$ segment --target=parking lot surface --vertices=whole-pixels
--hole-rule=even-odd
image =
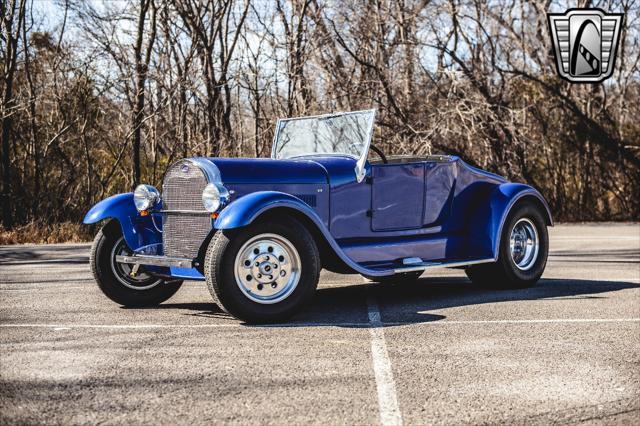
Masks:
[[[367,424],[592,423],[640,424],[640,224],[560,225],[550,229],[551,252],[546,272],[537,286],[525,290],[503,291],[476,289],[460,269],[436,269],[426,272],[418,283],[410,285],[374,284],[356,275],[322,274],[317,296],[304,312],[285,325],[247,326],[220,311],[213,303],[203,283],[187,282],[171,300],[155,308],[127,309],[115,305],[99,292],[88,269],[89,245],[0,246],[0,424],[49,423],[130,423]]]

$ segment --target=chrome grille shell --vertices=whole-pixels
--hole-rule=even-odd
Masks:
[[[211,230],[212,226],[209,213],[204,210],[201,197],[204,188],[209,182],[210,173],[195,161],[189,160],[180,160],[169,167],[164,177],[162,194],[163,208],[163,246],[165,256],[173,257],[196,258],[201,245]]]

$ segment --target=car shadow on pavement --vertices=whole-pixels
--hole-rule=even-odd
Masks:
[[[590,250],[556,250],[549,256],[554,263],[592,263],[594,262],[606,264],[616,263],[623,264],[636,264],[640,263],[640,249],[636,248],[630,249],[607,249],[606,251]]]
[[[26,265],[41,266],[49,264],[87,264],[89,261],[89,254],[84,252],[86,252],[85,245],[77,245],[70,244],[66,245],[42,246],[37,245],[31,246],[0,246],[0,265],[4,266],[15,265]]]
[[[346,287],[320,289],[308,312],[297,316],[292,322],[285,325],[291,326],[298,322],[303,326],[313,325],[313,323],[326,324],[327,320],[323,312],[338,300],[348,298],[366,301],[368,297],[374,299],[378,305],[384,327],[438,321],[445,319],[445,316],[429,312],[447,308],[515,301],[544,301],[552,303],[559,300],[574,299],[591,299],[608,298],[604,293],[640,287],[640,285],[632,282],[558,279],[541,279],[535,286],[523,289],[507,290],[483,289],[473,285],[467,278],[437,278],[427,277],[410,284],[359,284]],[[365,326],[369,326],[367,320]]]
[[[180,303],[172,303],[169,301],[156,306],[146,307],[121,307],[121,309],[128,310],[178,310],[189,311],[185,315],[210,318],[220,318],[234,320],[232,316],[223,311],[219,306],[212,302],[198,302],[190,303],[186,302]]]
[[[640,287],[640,284],[622,281],[606,281],[567,279],[541,279],[537,285],[526,289],[506,290],[483,289],[475,286],[467,279],[462,277],[441,278],[427,277],[410,284],[393,284],[363,283],[359,281],[338,286],[320,287],[315,297],[303,311],[286,323],[265,325],[261,327],[296,327],[331,326],[353,328],[362,328],[371,327],[368,314],[371,303],[375,303],[381,315],[382,326],[388,327],[445,320],[447,316],[428,312],[447,308],[494,303],[520,301],[542,301],[553,303],[559,300],[592,299],[604,299],[608,297],[605,293]],[[195,311],[186,315],[216,318],[233,319],[213,303],[172,303],[170,301],[152,309],[174,309]]]

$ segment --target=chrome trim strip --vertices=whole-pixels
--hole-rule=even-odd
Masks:
[[[122,256],[117,255],[115,258],[116,262],[121,263],[137,265],[141,265],[160,266],[169,267],[192,268],[194,263],[191,259],[183,258],[177,258],[161,256],[142,255]]]
[[[183,160],[183,161],[187,161],[199,168],[205,173],[208,183],[222,183],[222,179],[221,174],[218,168],[215,164],[208,160],[201,158],[196,157]]]
[[[445,267],[449,268],[454,267],[476,265],[474,264],[491,263],[496,261],[492,258],[487,258],[485,259],[481,259],[468,261],[450,262],[449,263],[445,262],[425,262],[419,265],[413,265],[394,269],[394,273],[403,273],[410,272],[423,271],[427,269],[438,267]]]
[[[372,123],[367,136],[367,141],[365,147],[361,156],[357,162],[354,172],[355,172],[357,182],[360,183],[364,180],[366,174],[365,167],[366,162],[370,148],[375,122],[376,109],[372,109],[367,111],[369,111],[373,113]]]

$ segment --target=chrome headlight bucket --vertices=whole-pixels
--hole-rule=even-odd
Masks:
[[[217,211],[222,207],[228,203],[229,199],[229,191],[222,185],[218,183],[209,183],[203,191],[202,196],[202,200],[204,207],[208,212],[213,213]]]
[[[154,187],[150,185],[146,185],[142,184],[137,186],[134,191],[134,203],[137,210],[141,212],[149,209],[153,207],[160,202],[161,199],[159,191]]]

